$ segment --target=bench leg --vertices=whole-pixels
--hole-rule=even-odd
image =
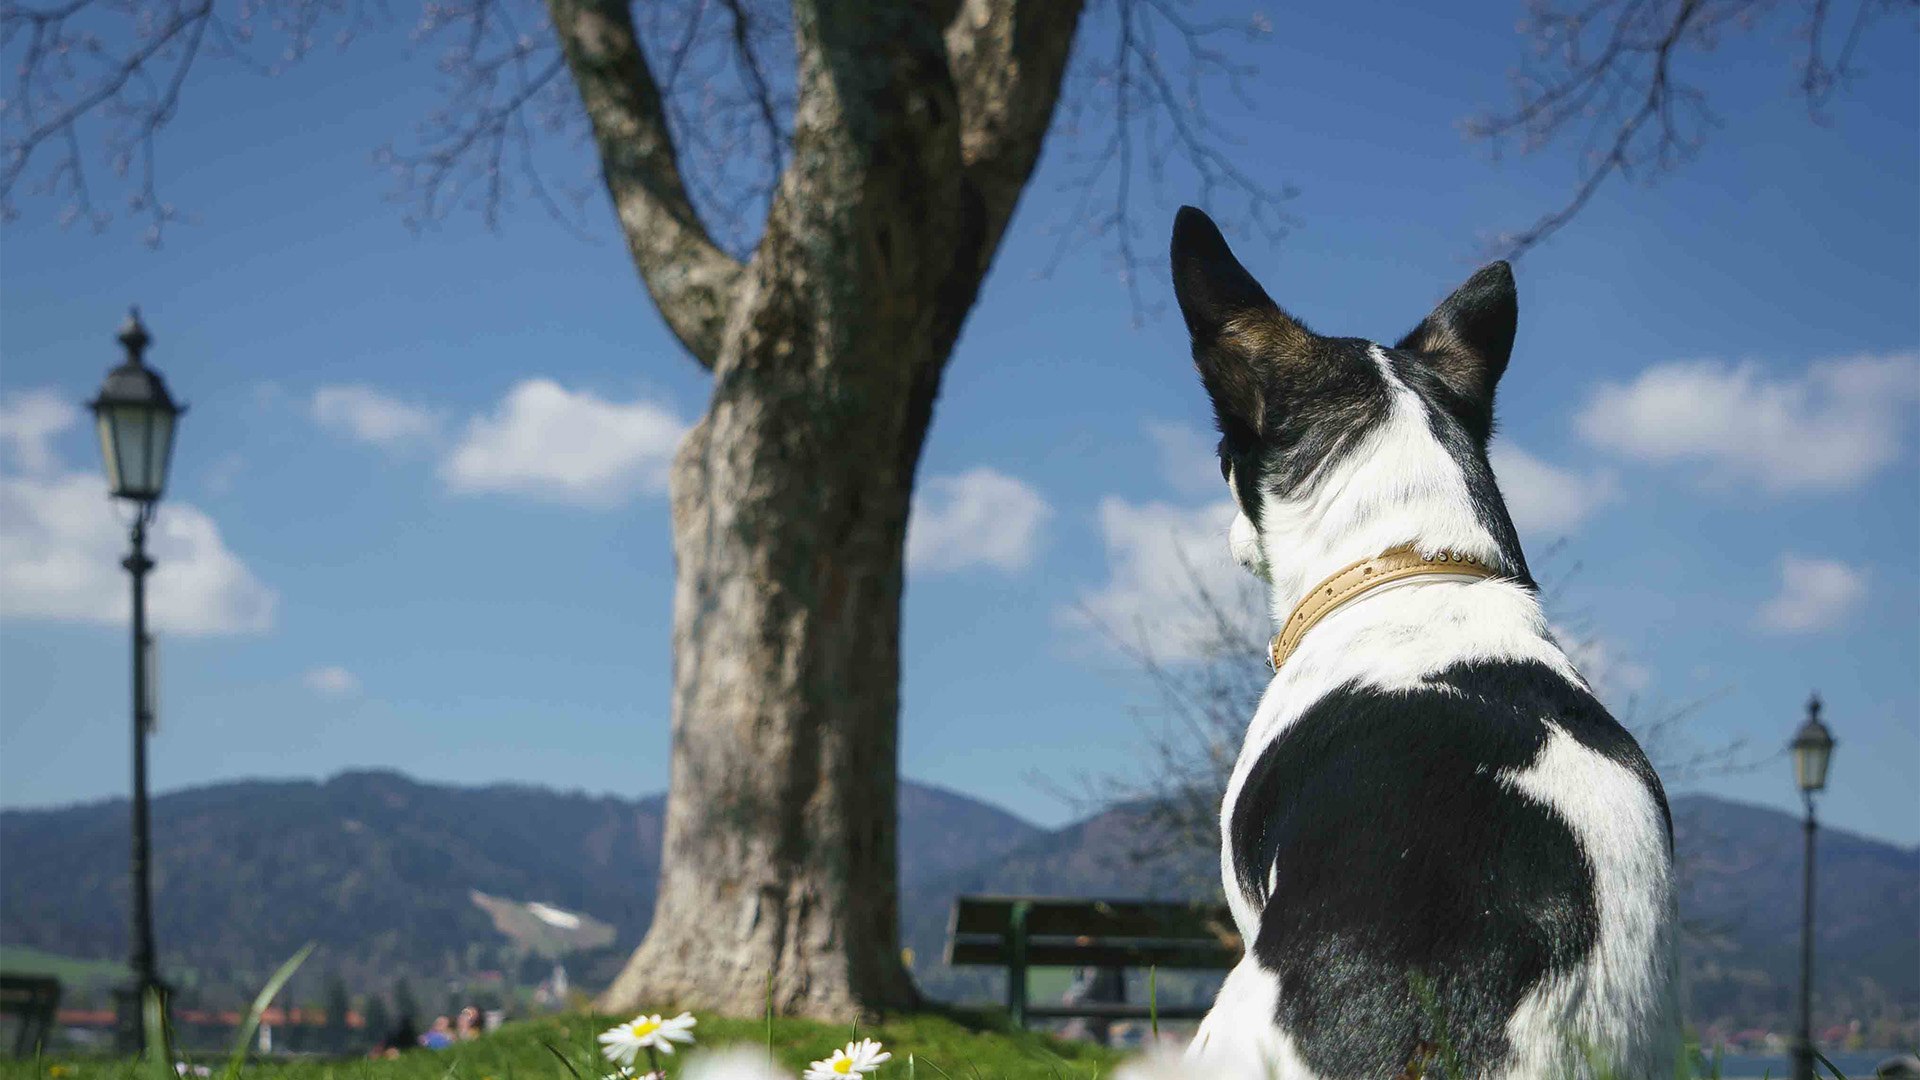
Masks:
[[[1027,1000],[1027,954],[1028,946],[1027,923],[1031,903],[1017,900],[1012,907],[1009,930],[1008,1009],[1014,1027],[1024,1029],[1026,1022]]]

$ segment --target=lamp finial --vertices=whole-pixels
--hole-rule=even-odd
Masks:
[[[133,305],[117,338],[128,352],[129,361],[135,364],[142,363],[144,352],[150,343],[151,338],[141,319],[137,305]]]

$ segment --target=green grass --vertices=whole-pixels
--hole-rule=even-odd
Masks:
[[[1110,1076],[1122,1056],[1093,1045],[1060,1041],[1038,1033],[1014,1031],[992,1016],[958,1013],[912,1015],[861,1028],[790,1019],[772,1021],[772,1047],[775,1059],[795,1077],[813,1060],[824,1058],[854,1037],[880,1039],[896,1057],[880,1069],[879,1078],[908,1078],[907,1054],[915,1055],[920,1080],[988,1078],[998,1080],[1091,1080]],[[492,1035],[442,1051],[414,1050],[392,1060],[249,1061],[242,1073],[246,1080],[574,1080],[553,1054],[558,1050],[582,1080],[598,1080],[609,1071],[593,1037],[614,1023],[612,1018],[568,1016],[508,1025]],[[155,1073],[128,1059],[95,1059],[0,1062],[0,1080],[154,1080]],[[702,1015],[695,1031],[699,1047],[717,1048],[741,1044],[764,1049],[769,1039],[766,1019],[727,1019]],[[670,1077],[680,1076],[686,1054],[661,1059]],[[220,1080],[222,1060],[200,1058]]]
[[[996,1011],[951,1011],[907,1016],[864,1027],[779,1018],[736,1019],[702,1016],[696,1031],[699,1048],[760,1047],[795,1076],[811,1061],[829,1057],[837,1047],[860,1038],[876,1038],[892,1051],[894,1060],[879,1070],[882,1077],[927,1077],[1009,1080],[1098,1080],[1114,1071],[1121,1058],[1102,1048],[1011,1028]],[[596,1036],[613,1025],[616,1018],[574,1015],[520,1023],[481,1039],[437,1051],[417,1049],[392,1059],[251,1061],[247,1049],[262,1011],[315,948],[311,943],[285,963],[259,992],[224,1065],[199,1055],[209,1074],[222,1080],[601,1080],[612,1070],[602,1057]],[[0,1062],[0,1080],[176,1080],[166,1055],[149,1054],[147,1058],[74,1058]],[[1413,987],[1442,1037],[1408,1069],[1435,1080],[1462,1080],[1463,1069],[1445,1035],[1447,1020],[1427,982],[1415,975]],[[1720,1075],[1718,1053],[1709,1061],[1690,1046],[1675,1063],[1675,1080],[1712,1080]],[[689,1054],[684,1053],[644,1056],[633,1063],[635,1072],[659,1069],[669,1077],[681,1076]],[[1569,1060],[1568,1070],[1599,1080],[1616,1080],[1617,1071],[1588,1051],[1584,1070]],[[159,1000],[147,1001],[146,1024],[150,1046],[164,1043]],[[1836,1080],[1847,1080],[1823,1055],[1819,1060]],[[1150,1003],[1158,982],[1151,968],[1148,977]],[[1157,1009],[1152,1026],[1158,1035]]]
[[[773,1057],[796,1079],[808,1063],[827,1056],[853,1038],[879,1038],[896,1057],[879,1071],[879,1080],[908,1080],[908,1054],[917,1058],[914,1080],[1102,1080],[1109,1079],[1125,1056],[1090,1044],[1065,1042],[1037,1033],[1012,1030],[998,1014],[958,1012],[907,1016],[860,1028],[793,1019],[773,1019],[770,1029]],[[571,1015],[511,1024],[489,1036],[442,1051],[413,1050],[394,1060],[246,1060],[239,1080],[576,1080],[601,1080],[612,1068],[600,1057],[594,1036],[614,1024],[614,1018]],[[0,1059],[0,1080],[174,1080],[170,1070],[124,1058],[53,1057],[37,1062]],[[728,1019],[700,1014],[697,1048],[766,1047],[770,1041],[766,1019]],[[1690,1054],[1674,1074],[1677,1080],[1713,1080],[1721,1075],[1719,1061]],[[193,1054],[193,1061],[211,1068],[212,1080],[224,1080],[225,1055]],[[661,1059],[669,1077],[679,1077],[688,1059],[685,1052]],[[1452,1077],[1442,1060],[1434,1060],[1425,1075],[1435,1080]],[[1824,1061],[1818,1076],[1844,1080],[1844,1075]],[[1590,1075],[1607,1080],[1618,1074],[1597,1064]]]

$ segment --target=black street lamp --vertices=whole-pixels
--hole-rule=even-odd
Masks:
[[[1816,693],[1809,701],[1807,718],[1790,744],[1796,782],[1805,803],[1805,823],[1804,888],[1799,1033],[1794,1047],[1792,1064],[1794,1080],[1814,1080],[1814,1046],[1811,1026],[1815,834],[1814,795],[1824,789],[1830,760],[1835,741],[1820,719],[1821,703]]]
[[[164,1015],[166,988],[158,976],[151,908],[146,740],[154,721],[147,671],[150,641],[146,628],[145,577],[154,565],[145,552],[146,531],[165,486],[176,422],[186,409],[172,400],[159,373],[143,365],[143,355],[151,340],[135,308],[118,336],[128,355],[124,362],[110,371],[91,407],[96,419],[111,495],[131,502],[135,511],[131,532],[131,553],[122,563],[132,577],[133,711],[132,880],[132,986],[119,993],[119,1039],[124,1050],[137,1051],[144,1048],[143,1003],[158,995]]]

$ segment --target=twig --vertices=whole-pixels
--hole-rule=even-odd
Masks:
[[[1576,0],[1574,4],[1532,0],[1521,32],[1529,39],[1528,60],[1511,76],[1516,103],[1509,112],[1476,116],[1465,124],[1468,137],[1488,142],[1497,155],[1510,142],[1527,154],[1548,147],[1570,131],[1583,131],[1578,180],[1567,200],[1523,229],[1495,237],[1489,253],[1512,259],[1534,248],[1572,221],[1612,177],[1652,181],[1688,163],[1698,152],[1715,121],[1704,92],[1685,70],[1714,49],[1728,32],[1753,32],[1777,6],[1770,0]],[[1868,23],[1895,12],[1920,10],[1920,0],[1854,0],[1853,16],[1840,48],[1829,58],[1824,41],[1835,16],[1833,0],[1811,0],[1798,33],[1807,43],[1798,86],[1816,120],[1825,120],[1824,109],[1836,90],[1855,77],[1854,54]]]
[[[1243,103],[1251,99],[1244,84],[1255,68],[1219,46],[1223,38],[1257,39],[1267,28],[1261,19],[1239,24],[1193,21],[1181,0],[1110,0],[1095,11],[1110,20],[1111,38],[1101,47],[1083,44],[1064,91],[1055,137],[1095,137],[1092,146],[1067,156],[1068,175],[1058,188],[1067,195],[1068,210],[1051,224],[1056,244],[1040,272],[1051,275],[1071,254],[1090,243],[1109,244],[1109,263],[1125,285],[1136,323],[1152,312],[1140,283],[1146,264],[1138,242],[1142,223],[1135,182],[1144,175],[1155,205],[1193,200],[1218,211],[1230,228],[1253,228],[1277,243],[1294,224],[1285,204],[1297,193],[1290,185],[1267,183],[1235,164],[1232,139],[1212,122],[1205,104],[1205,88],[1215,85]],[[1083,34],[1097,35],[1096,23],[1083,29]],[[1173,64],[1185,75],[1176,79]]]

